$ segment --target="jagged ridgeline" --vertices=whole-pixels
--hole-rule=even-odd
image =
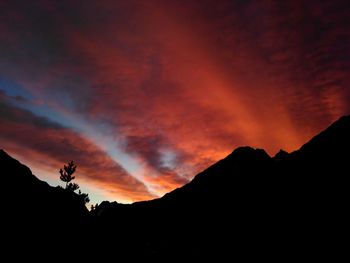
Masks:
[[[94,211],[89,212],[76,194],[57,187],[52,187],[35,177],[28,168],[11,157],[3,151],[0,151],[0,165],[2,177],[2,189],[4,206],[2,216],[6,225],[14,231],[8,237],[15,235],[18,240],[23,241],[35,236],[52,243],[59,237],[79,235],[97,251],[103,251],[103,255],[108,256],[150,259],[188,258],[195,259],[204,258],[208,255],[225,255],[233,258],[243,254],[247,257],[298,257],[302,255],[337,256],[345,244],[342,240],[346,235],[346,227],[348,223],[348,182],[350,154],[350,115],[341,118],[296,151],[291,153],[281,151],[272,158],[264,150],[242,147],[235,150],[228,156],[197,175],[190,183],[167,194],[159,199],[126,205],[115,202],[103,202]],[[85,243],[75,242],[76,248],[85,248]],[[21,247],[22,243],[17,241],[16,246]]]

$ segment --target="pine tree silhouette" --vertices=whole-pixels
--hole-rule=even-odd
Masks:
[[[74,192],[80,188],[80,186],[76,183],[75,183],[70,182],[75,179],[75,176],[72,175],[75,173],[77,166],[74,162],[75,161],[71,161],[66,165],[64,165],[64,168],[59,170],[60,176],[60,180],[66,183],[65,189],[70,191]],[[85,204],[91,202],[87,193],[83,193],[79,190],[78,194],[81,198],[82,200]]]
[[[67,164],[69,165],[64,165],[64,168],[59,170],[60,176],[60,180],[61,180],[66,183],[66,189],[72,188],[72,185],[69,183],[76,178],[73,175],[76,170],[77,166],[78,165],[75,165],[73,161],[72,161]],[[79,187],[74,190],[73,189],[69,189],[74,191],[78,189],[80,187],[76,184]]]

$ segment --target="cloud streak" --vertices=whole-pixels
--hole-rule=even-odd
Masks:
[[[95,184],[100,185],[106,196],[111,197],[118,198],[125,201],[136,201],[155,197],[147,189],[145,185],[130,175],[122,166],[117,163],[103,151],[92,142],[68,128],[66,128],[45,118],[37,116],[25,110],[14,107],[1,101],[0,104],[0,123],[1,127],[0,142],[3,147],[7,146],[11,150],[29,149],[33,157],[45,158],[47,164],[55,171],[69,160],[75,160],[79,167],[80,180],[84,180],[89,184]]]

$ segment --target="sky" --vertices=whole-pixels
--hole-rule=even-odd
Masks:
[[[341,116],[350,113],[350,2],[346,0],[321,1],[219,0],[174,0],[82,1],[70,0],[0,1],[0,147],[31,168],[34,174],[54,186],[60,184],[58,171],[69,159],[77,162],[76,180],[84,192],[89,192],[93,204],[109,199],[124,203],[156,198],[190,181],[194,175],[232,152],[236,147],[248,145],[265,149],[272,156],[281,149],[293,151]]]

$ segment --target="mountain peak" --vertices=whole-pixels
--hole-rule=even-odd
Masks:
[[[244,161],[262,159],[266,159],[264,160],[270,159],[270,157],[266,152],[264,149],[257,148],[253,148],[249,146],[242,146],[244,147],[239,147],[235,149],[232,153],[225,158],[226,159],[230,159],[240,161]]]
[[[276,152],[276,154],[273,158],[276,160],[280,160],[284,159],[289,156],[289,153],[282,149],[281,148],[277,154]]]
[[[258,148],[254,148],[249,146],[242,146],[237,148],[231,153],[234,154],[248,154],[253,153],[260,150],[265,151],[263,150]]]

